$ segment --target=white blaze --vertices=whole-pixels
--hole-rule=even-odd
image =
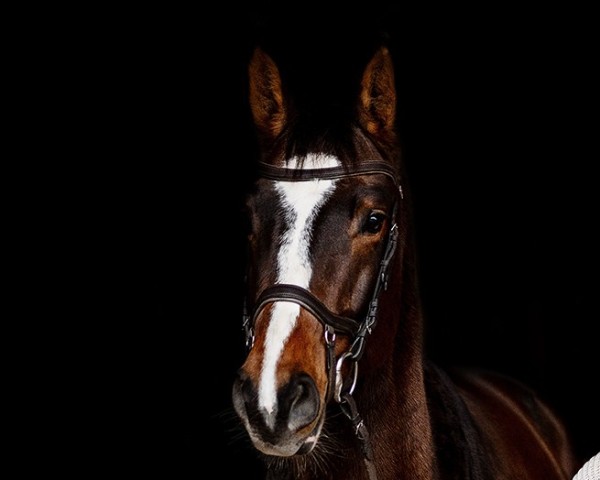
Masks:
[[[281,198],[289,228],[283,235],[277,258],[277,283],[293,284],[307,289],[312,273],[312,266],[309,261],[309,251],[313,222],[320,208],[334,189],[335,180],[311,180],[296,182],[277,181],[275,187]],[[276,368],[285,344],[296,323],[301,307],[293,302],[277,302],[273,305],[271,318],[266,334],[265,349],[258,394],[259,405],[266,409],[272,415],[276,407]],[[304,160],[304,169],[336,167],[339,163],[333,156],[311,155]],[[288,168],[297,168],[297,162],[292,158]]]

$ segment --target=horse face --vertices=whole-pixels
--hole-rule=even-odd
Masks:
[[[362,321],[374,288],[393,213],[393,207],[397,192],[390,179],[382,175],[366,175],[333,180],[313,180],[297,182],[260,179],[255,193],[249,198],[248,207],[252,227],[250,232],[249,303],[253,302],[264,289],[273,284],[293,284],[308,290],[324,304],[331,312]],[[257,450],[269,455],[288,456],[311,451],[317,443],[324,423],[329,383],[325,329],[322,323],[307,310],[296,303],[277,300],[261,310],[255,321],[255,342],[233,385],[233,403]],[[303,168],[324,168],[338,165],[335,157],[310,154],[303,163]],[[352,339],[338,334],[335,349],[336,358],[348,349]],[[295,168],[296,163],[293,159],[288,162],[288,167]]]

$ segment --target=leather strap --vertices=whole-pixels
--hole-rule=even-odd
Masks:
[[[354,335],[358,332],[360,325],[356,320],[333,313],[317,298],[309,291],[296,285],[286,284],[275,284],[265,289],[261,294],[257,300],[252,320],[253,326],[260,311],[268,304],[278,301],[287,301],[295,303],[306,309],[318,320],[325,326],[329,325],[337,333],[342,333],[350,335]]]
[[[395,185],[400,185],[395,171],[390,164],[382,162],[367,162],[352,166],[351,169],[341,166],[325,168],[311,169],[293,169],[274,166],[263,162],[258,162],[258,172],[261,177],[273,180],[290,181],[306,181],[318,179],[325,179],[329,180],[357,176],[372,174],[382,174],[391,178]]]

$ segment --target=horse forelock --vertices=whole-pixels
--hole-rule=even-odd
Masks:
[[[282,166],[293,158],[298,168],[302,168],[305,158],[317,155],[336,157],[341,166],[351,166],[365,161],[384,160],[395,164],[399,160],[396,139],[388,141],[372,136],[361,127],[355,111],[344,103],[332,101],[326,105],[314,106],[312,102],[299,102],[303,105],[298,108],[298,102],[291,101],[286,122],[276,140],[262,152],[263,159],[269,163]]]

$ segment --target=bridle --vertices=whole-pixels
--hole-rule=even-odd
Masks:
[[[364,352],[367,339],[376,325],[380,294],[387,286],[389,273],[388,269],[397,246],[399,233],[396,221],[397,200],[392,213],[392,225],[389,230],[385,250],[379,265],[379,270],[366,315],[363,321],[339,315],[331,311],[310,291],[297,285],[283,284],[274,284],[264,289],[256,301],[250,314],[244,301],[243,322],[247,346],[250,350],[254,343],[254,326],[259,313],[269,304],[280,301],[293,302],[310,312],[323,326],[327,353],[328,389],[326,396],[327,404],[332,398],[339,404],[342,411],[349,419],[353,425],[355,433],[360,442],[370,480],[376,480],[373,453],[367,428],[357,409],[353,394],[357,382],[358,370],[358,363]],[[379,162],[367,162],[347,168],[342,166],[316,169],[290,169],[259,162],[258,173],[260,177],[272,180],[298,182],[319,179],[337,179],[358,176],[380,174],[388,176],[398,188],[400,199],[403,197],[401,185],[392,166],[386,163]],[[350,348],[335,359],[335,343],[337,334],[349,335],[352,340]],[[342,373],[344,362],[351,362],[351,376],[345,379]]]

